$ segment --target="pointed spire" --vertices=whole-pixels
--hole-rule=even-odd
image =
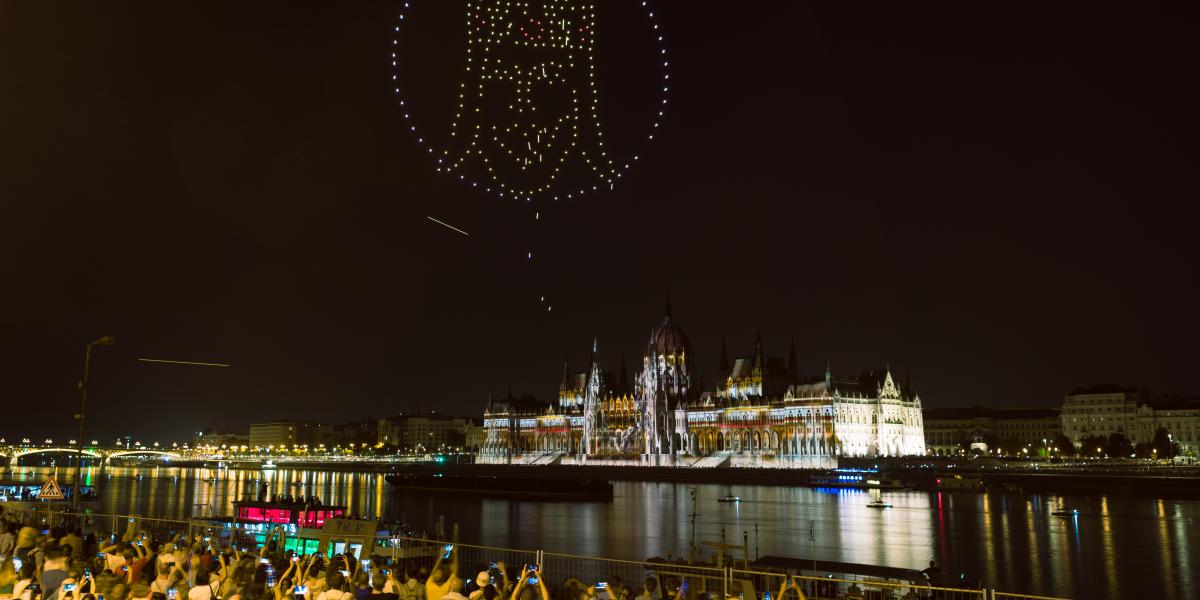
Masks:
[[[788,375],[791,383],[798,383],[799,381],[798,364],[796,354],[794,338],[793,336],[790,345],[788,363],[787,367],[789,372]]]
[[[598,334],[594,335],[592,351],[592,357],[594,363],[598,354]]]
[[[761,332],[756,333],[755,351],[753,359],[753,370],[761,372],[764,360],[762,347]]]
[[[493,410],[493,404],[494,400],[493,395],[491,390],[489,389],[488,399],[486,406],[485,413],[491,413]]]
[[[672,310],[669,289],[666,294],[666,302],[664,314],[664,320],[672,320]]]
[[[570,388],[569,359],[565,358],[563,365],[562,377],[560,385],[560,391],[568,391]]]
[[[722,342],[719,367],[721,376],[723,378],[728,377],[730,373],[730,366],[726,346],[726,342],[724,336],[722,336]]]
[[[831,374],[831,365],[829,361],[827,361],[827,364],[824,377],[826,386],[827,387],[831,386],[832,375]]]

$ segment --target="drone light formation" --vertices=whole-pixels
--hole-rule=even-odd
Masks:
[[[571,199],[604,189],[610,190],[639,157],[618,161],[609,150],[600,118],[595,47],[597,36],[595,15],[596,3],[576,0],[544,0],[536,1],[489,0],[466,2],[467,46],[465,72],[459,87],[457,104],[446,147],[438,148],[419,130],[400,88],[399,36],[407,22],[408,1],[399,15],[391,57],[395,95],[409,131],[435,161],[436,170],[498,197],[532,203],[537,199]],[[647,1],[641,2],[658,49],[654,58],[662,64],[662,93],[646,140],[652,140],[664,114],[669,88],[668,62],[661,32]],[[540,212],[534,211],[534,220],[540,220]]]

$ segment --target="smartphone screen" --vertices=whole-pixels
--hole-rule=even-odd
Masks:
[[[529,585],[537,585],[538,583],[538,579],[536,576],[532,576],[528,578],[526,583]]]
[[[63,586],[64,591],[71,592],[71,591],[75,591],[77,588],[77,584],[75,583],[64,583]]]
[[[446,544],[444,547],[444,552],[442,558],[445,559],[449,559],[452,553],[454,546],[453,544]]]
[[[14,571],[20,571],[23,565],[23,561],[19,558],[15,557],[12,559],[14,567]]]
[[[594,587],[598,590],[603,590],[607,588],[607,583],[605,582],[598,582]]]
[[[168,588],[167,593],[167,598],[171,600],[174,600],[177,596],[177,590],[174,588]]]
[[[294,594],[300,595],[304,594],[308,592],[308,586],[299,585],[294,587]]]
[[[366,566],[371,564],[371,560],[369,559],[365,559],[365,558],[360,561],[362,565]]]

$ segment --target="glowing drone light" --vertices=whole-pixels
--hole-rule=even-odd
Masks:
[[[446,147],[437,147],[419,130],[402,94],[398,50],[402,26],[408,25],[409,1],[398,16],[390,59],[397,101],[409,131],[436,161],[436,170],[500,197],[531,203],[536,199],[576,198],[591,191],[612,190],[634,160],[618,160],[609,152],[599,112],[600,99],[597,89],[597,62],[594,52],[597,35],[594,0],[468,0],[464,14],[467,39],[466,64]],[[663,87],[647,139],[652,141],[664,115],[669,87],[667,52],[653,11],[645,0],[641,1],[661,60]],[[538,100],[545,96],[558,100],[558,106]],[[568,181],[578,171],[581,181]]]

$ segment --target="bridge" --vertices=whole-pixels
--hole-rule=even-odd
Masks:
[[[182,459],[190,457],[185,452],[174,449],[167,450],[152,448],[129,448],[121,446],[107,447],[86,446],[82,450],[82,454],[94,460],[98,459],[107,464],[114,458],[135,457],[155,458],[165,461]],[[81,452],[78,448],[47,445],[40,446],[26,445],[16,445],[14,446],[0,446],[0,457],[4,458],[10,466],[18,466],[21,458],[28,456],[42,454],[59,454],[72,460]]]

